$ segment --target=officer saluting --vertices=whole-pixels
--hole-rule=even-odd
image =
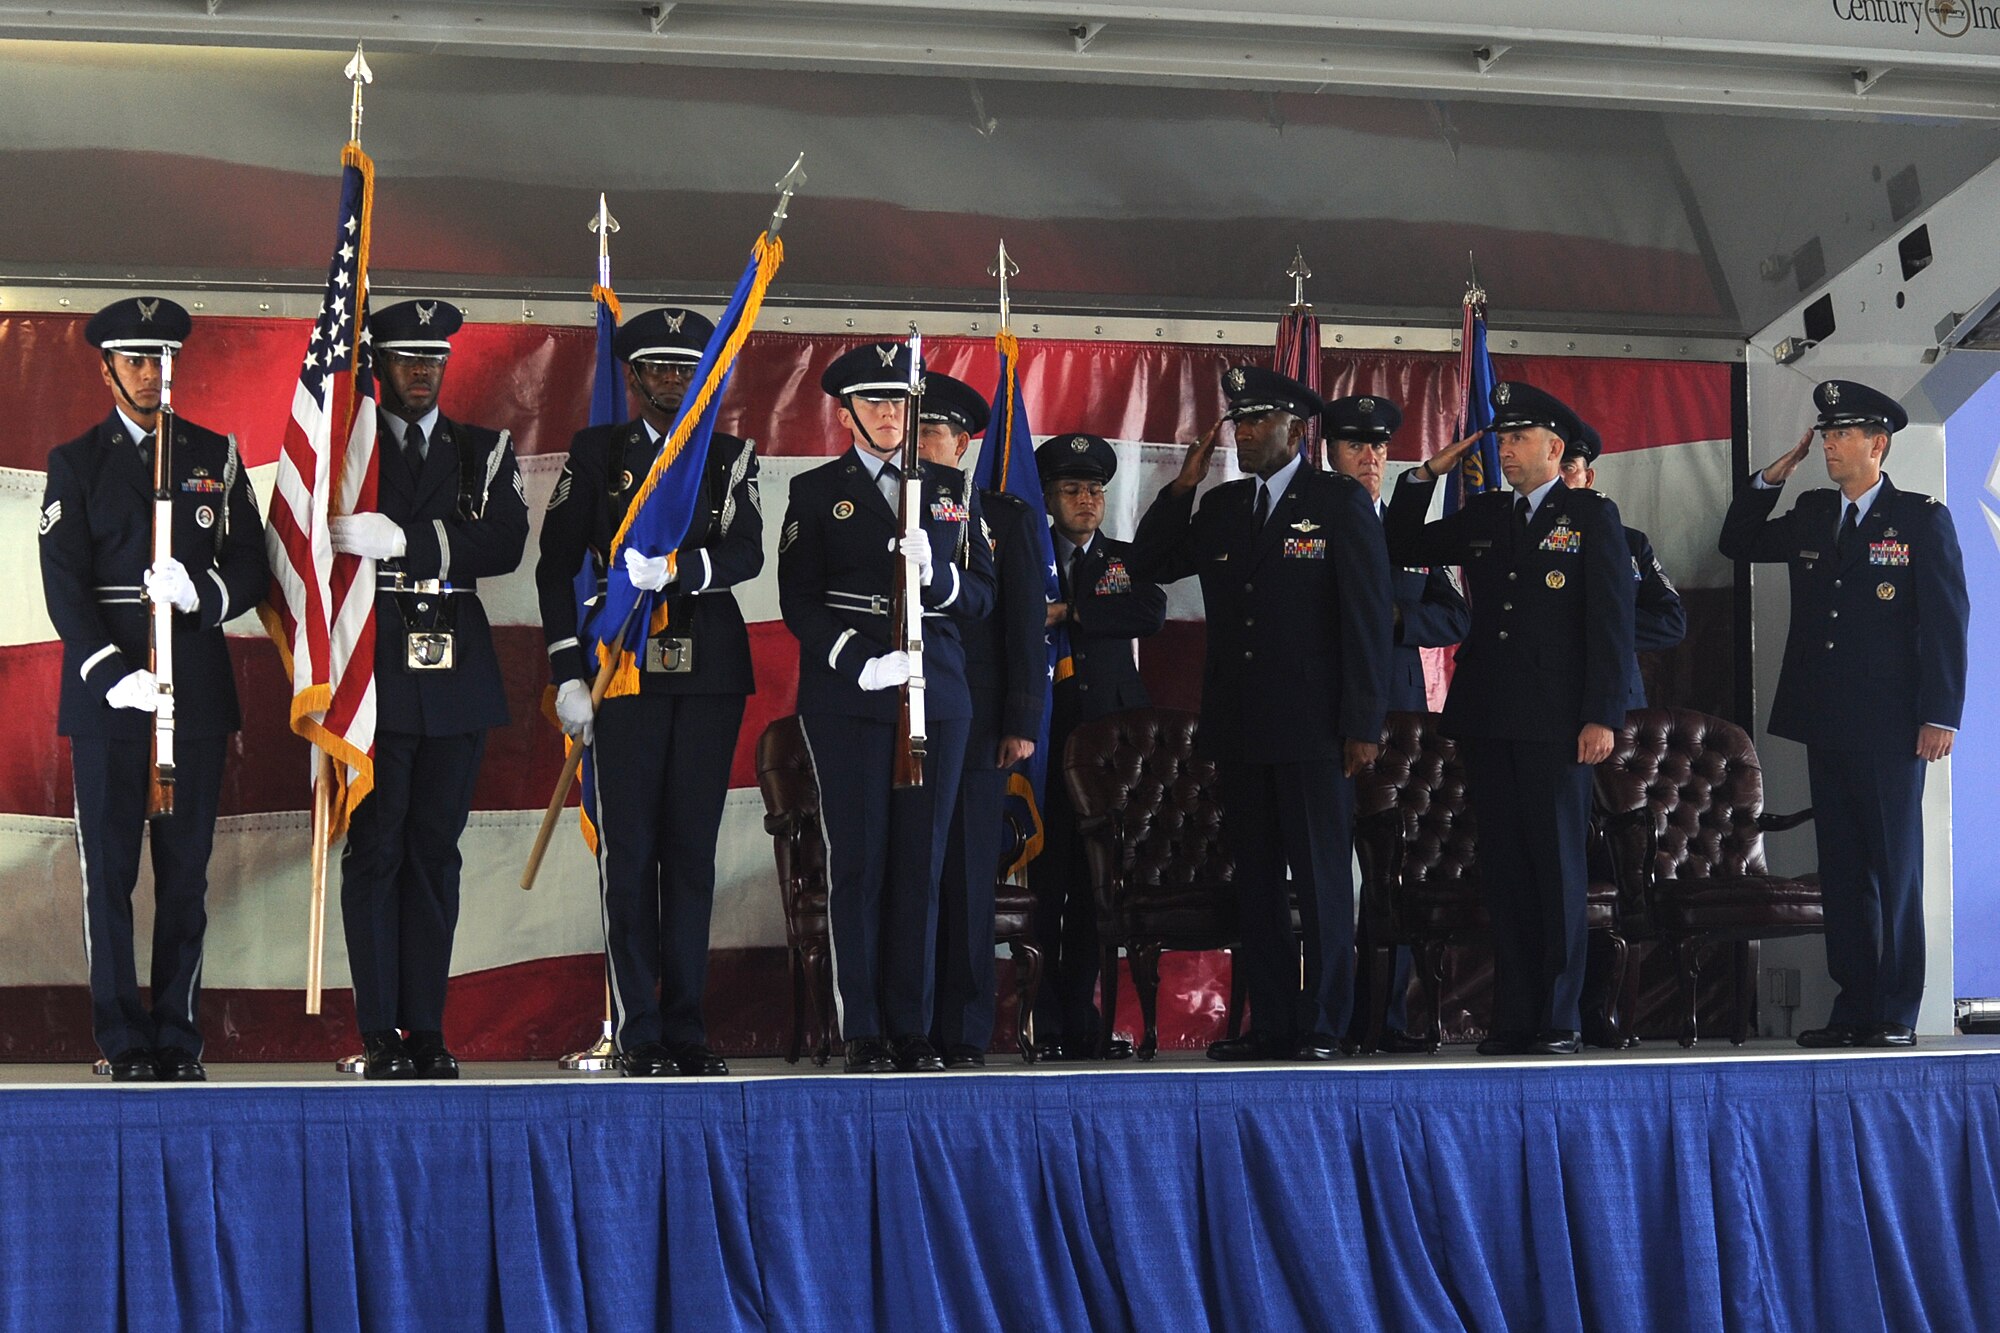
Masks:
[[[1901,404],[1864,384],[1834,380],[1816,386],[1817,421],[1793,448],[1739,489],[1725,519],[1719,549],[1730,559],[1788,563],[1790,568],[1791,626],[1769,722],[1770,733],[1805,743],[1824,905],[1827,962],[1840,991],[1826,1026],[1799,1034],[1806,1047],[1912,1046],[1924,984],[1922,796],[1927,764],[1949,755],[1961,716],[1966,682],[1968,601],[1961,554],[1950,512],[1932,496],[1898,490],[1882,470],[1894,433],[1909,423]],[[1836,488],[1806,491],[1786,515],[1771,518],[1785,482],[1810,451],[1814,431],[1822,434],[1826,470]]]
[[[1471,615],[1448,570],[1442,566],[1392,568],[1391,579],[1395,625],[1386,707],[1393,711],[1427,712],[1428,704],[1421,648],[1455,645],[1466,636]],[[1404,418],[1398,404],[1376,395],[1354,395],[1329,402],[1321,416],[1331,468],[1360,482],[1378,519],[1385,510],[1381,495],[1389,443]],[[1385,1027],[1376,1048],[1389,1053],[1410,1053],[1429,1049],[1427,1041],[1406,1032],[1406,996],[1412,960],[1409,948],[1393,949]],[[1357,998],[1370,993],[1374,948],[1363,919],[1357,951]],[[1363,1015],[1357,1014],[1350,1034],[1359,1038]]]
[[[1210,467],[1221,422],[1190,448],[1180,474],[1164,488],[1139,525],[1129,559],[1137,574],[1165,582],[1198,574],[1208,619],[1200,746],[1218,761],[1225,838],[1234,858],[1243,952],[1251,995],[1251,1030],[1209,1046],[1211,1059],[1335,1058],[1350,1018],[1353,980],[1352,774],[1378,754],[1390,665],[1393,613],[1387,550],[1366,493],[1352,478],[1305,467],[1298,451],[1306,423],[1325,406],[1307,387],[1273,372],[1246,366],[1226,372],[1224,384],[1244,478],[1218,486],[1195,512],[1195,491]],[[1287,891],[1287,867],[1299,901],[1305,939],[1303,1004]]]
[[[1034,751],[1046,704],[1047,676],[1045,580],[1032,508],[1006,491],[979,492],[984,525],[993,553],[997,588],[993,614],[962,626],[966,674],[972,710],[955,810],[950,823],[940,891],[933,1041],[948,1068],[983,1067],[995,1020],[994,891],[1002,849],[1005,798],[1010,776]],[[985,429],[991,410],[978,391],[951,376],[926,373],[918,444],[926,463],[957,469],[973,435]]]
[[[781,614],[800,644],[798,708],[822,801],[836,1009],[849,1072],[930,1071],[944,1067],[931,1042],[937,891],[972,711],[958,622],[982,619],[993,607],[995,580],[977,495],[962,472],[925,463],[921,466],[921,529],[906,536],[898,524],[899,466],[909,410],[910,348],[894,342],[862,345],[835,359],[820,379],[853,441],[850,450],[794,479],[778,550]],[[909,679],[911,664],[889,611],[905,559],[920,566],[928,726],[922,787],[891,790],[900,711],[897,689]]]
[[[1130,544],[1102,535],[1106,489],[1117,471],[1117,455],[1110,442],[1088,433],[1051,436],[1035,452],[1052,531],[1061,600],[1047,608],[1048,626],[1066,628],[1072,670],[1053,684],[1048,775],[1043,803],[1044,847],[1028,869],[1037,904],[1036,933],[1045,968],[1033,1018],[1039,1059],[1078,1060],[1096,1057],[1099,1015],[1095,1000],[1101,963],[1092,877],[1061,765],[1067,741],[1078,725],[1121,710],[1148,706],[1149,698],[1136,664],[1135,640],[1158,633],[1165,621],[1166,595],[1159,585],[1134,576],[1128,564]],[[1130,1042],[1113,1037],[1105,1058],[1129,1058]]]
[[[520,562],[528,527],[525,492],[507,434],[452,421],[439,413],[438,396],[461,313],[447,302],[418,300],[391,305],[367,321],[379,375],[378,510],[331,520],[333,548],[377,562],[375,691],[377,702],[373,789],[354,810],[342,859],[342,910],[367,1078],[457,1077],[458,1065],[443,1041],[443,1013],[459,904],[460,838],[469,813],[486,731],[508,721],[503,688],[476,580],[510,573]]]
[[[762,517],[753,444],[720,432],[713,434],[691,524],[670,581],[665,560],[626,550],[625,562],[635,588],[666,591],[667,627],[649,639],[637,694],[606,700],[595,717],[589,697],[597,666],[580,643],[574,579],[588,553],[601,597],[610,546],[673,423],[714,325],[696,311],[657,308],[627,320],[613,339],[641,417],[626,424],[592,427],[577,434],[544,516],[536,578],[560,717],[566,733],[594,747],[593,788],[586,795],[595,829],[616,1044],[626,1075],[724,1074],[728,1065],[706,1046],[702,1010],[714,885],[715,851],[745,699],[755,688],[747,628],[731,588],[755,577],[763,566]]]
[[[1502,381],[1491,392],[1503,474],[1514,495],[1495,490],[1472,497],[1455,513],[1426,525],[1434,484],[1480,439],[1475,434],[1401,476],[1386,519],[1390,550],[1400,562],[1463,565],[1470,583],[1471,635],[1459,649],[1442,725],[1460,743],[1479,832],[1479,872],[1488,907],[1495,952],[1495,1008],[1492,1034],[1478,1046],[1481,1054],[1574,1053],[1580,1049],[1580,999],[1586,955],[1587,838],[1592,766],[1608,756],[1625,713],[1625,694],[1633,653],[1633,588],[1629,551],[1615,505],[1594,491],[1569,489],[1560,478],[1560,461],[1581,424],[1567,405],[1530,385]]]
[[[48,612],[63,645],[58,730],[71,741],[94,1037],[118,1081],[204,1080],[197,1012],[205,920],[204,902],[227,737],[240,727],[235,680],[221,625],[258,604],[269,584],[260,511],[233,439],[175,417],[167,458],[174,505],[172,558],[151,564],[155,433],[162,419],[162,354],[179,350],[192,328],[187,310],[162,297],[121,300],[99,311],[87,324],[84,338],[102,353],[102,375],[113,396],[112,412],[89,432],[52,450],[39,533],[42,577]],[[138,997],[131,903],[147,819],[156,682],[146,666],[151,606],[172,603],[176,760],[173,813],[150,822],[156,903],[149,1008]]]

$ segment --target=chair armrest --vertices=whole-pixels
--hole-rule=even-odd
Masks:
[[[1814,811],[1811,806],[1792,814],[1782,815],[1766,812],[1759,815],[1756,821],[1759,830],[1767,833],[1787,831],[1814,819]]]
[[[765,830],[773,836],[782,837],[796,836],[799,828],[800,816],[792,812],[767,813],[763,822]]]
[[[1653,820],[1650,806],[1642,805],[1638,807],[1614,813],[1596,812],[1601,831],[1607,834],[1625,830]]]
[[[1078,834],[1087,836],[1107,830],[1115,831],[1117,826],[1115,816],[1109,813],[1081,817],[1076,821],[1075,829]]]

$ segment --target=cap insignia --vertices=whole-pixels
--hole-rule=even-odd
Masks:
[[[415,307],[420,325],[428,326],[437,312],[437,303],[434,302],[427,306],[418,302]]]
[[[1502,380],[1496,387],[1494,393],[1494,401],[1501,405],[1506,405],[1511,399],[1511,383]]]
[[[664,316],[664,321],[671,332],[681,333],[686,316],[686,311],[676,315]]]
[[[1363,397],[1357,400],[1357,408],[1361,413],[1372,415],[1377,407],[1374,399],[1367,397]]]
[[[1245,387],[1245,375],[1240,367],[1231,370],[1228,374],[1226,383],[1230,389],[1239,392]]]
[[[1086,437],[1078,436],[1072,438],[1069,443],[1072,450],[1079,453],[1086,452],[1090,446],[1090,442]]]
[[[883,367],[888,368],[893,367],[899,345],[891,343],[877,346],[875,350]]]
[[[151,323],[154,318],[160,304],[160,299],[149,300],[139,299],[137,305],[142,322]]]
[[[1829,382],[1823,386],[1823,395],[1827,406],[1836,406],[1840,400],[1840,389],[1838,384],[1834,382]]]

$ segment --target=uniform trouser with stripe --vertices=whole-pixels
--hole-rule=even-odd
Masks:
[[[820,794],[827,855],[828,915],[838,1024],[843,1038],[927,1036],[931,1032],[938,891],[970,719],[929,719],[923,786],[893,791],[890,779],[896,728],[893,723],[843,715],[801,716]]]
[[[995,1019],[995,889],[999,874],[1005,800],[1011,771],[991,766],[992,754],[978,756],[988,761],[963,773],[948,836],[940,892],[934,1038],[942,1050],[961,1045],[986,1049],[991,1041]]]
[[[701,1004],[707,969],[717,843],[746,696],[739,694],[642,694],[605,700],[598,714],[593,746],[591,810],[597,838],[597,860],[616,1045],[624,1051],[652,1041],[676,1045],[706,1041]]]
[[[376,736],[373,789],[354,811],[342,860],[341,903],[359,1030],[442,1031],[452,948],[460,901],[460,839],[467,821],[487,733],[483,731],[441,736],[380,732]]]
[[[1242,956],[1251,1003],[1251,1030],[1261,1037],[1283,1042],[1311,1033],[1344,1036],[1352,1011],[1354,909],[1352,863],[1353,788],[1337,752],[1330,758],[1272,764],[1231,761],[1218,764],[1224,838],[1234,861]],[[1304,952],[1304,990],[1300,986],[1300,945],[1291,925],[1290,897],[1298,900]]]
[[[227,737],[177,737],[174,814],[149,821],[146,816],[151,768],[151,741],[87,737],[72,737],[78,841],[84,892],[84,923],[94,1039],[107,1058],[141,1047],[178,1046],[199,1055],[203,1047],[196,1020],[205,927],[205,898]],[[150,1007],[140,1001],[136,969],[132,900],[140,866],[141,841],[150,832],[155,909],[150,976]]]
[[[1495,961],[1493,1033],[1529,1037],[1547,1030],[1580,1031],[1580,1002],[1586,967],[1587,842],[1592,768],[1576,761],[1575,743],[1466,738],[1459,743],[1466,767],[1468,795],[1477,823],[1479,875],[1489,914]]]
[[[1915,1028],[1925,980],[1922,800],[1927,763],[1914,755],[1914,737],[1910,752],[1852,751],[1809,745],[1807,755],[1825,920],[1825,946],[1830,977],[1840,988],[1828,1022],[1848,1026],[1896,1023]]]

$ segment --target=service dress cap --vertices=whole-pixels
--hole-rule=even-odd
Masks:
[[[1310,419],[1320,414],[1325,406],[1324,400],[1303,384],[1277,372],[1254,366],[1238,366],[1230,369],[1223,374],[1223,385],[1228,404],[1224,417],[1232,421],[1260,416],[1274,412],[1282,412],[1304,419]]]
[[[163,297],[141,296],[117,301],[100,310],[87,322],[84,339],[93,347],[135,355],[158,356],[163,349],[179,349],[191,331],[192,317],[181,305]]]
[[[1357,395],[1337,399],[1328,403],[1322,414],[1323,434],[1329,439],[1361,440],[1371,443],[1387,443],[1402,423],[1403,415],[1398,405],[1386,398],[1370,395]]]
[[[645,311],[624,322],[613,336],[613,353],[621,362],[664,361],[694,364],[699,362],[715,329],[714,323],[697,311],[668,307]]]
[[[1901,404],[1889,396],[1861,383],[1841,380],[1829,380],[1819,384],[1814,390],[1814,401],[1820,412],[1814,428],[1822,431],[1847,426],[1879,426],[1893,434],[1908,425],[1908,414]]]
[[[821,378],[822,391],[835,398],[858,397],[883,400],[907,397],[911,378],[911,354],[907,342],[885,341],[857,346],[840,355],[824,371]]]
[[[1586,465],[1593,466],[1602,453],[1602,438],[1596,428],[1589,423],[1579,419],[1577,436],[1569,441],[1564,458],[1575,457],[1581,458]]]
[[[956,431],[972,434],[983,432],[990,418],[990,408],[983,396],[962,380],[936,372],[925,372],[922,385],[921,420],[925,423],[946,423]]]
[[[1073,433],[1051,437],[1035,450],[1035,459],[1039,476],[1045,486],[1056,480],[1073,478],[1108,483],[1117,470],[1117,456],[1114,447],[1102,437],[1086,433]]]
[[[1496,433],[1535,427],[1547,429],[1559,436],[1566,446],[1575,442],[1584,424],[1576,413],[1555,396],[1523,382],[1502,380],[1494,385],[1489,398],[1495,414],[1490,429]]]
[[[419,355],[443,355],[450,351],[449,339],[463,327],[463,313],[458,307],[442,300],[411,300],[394,304],[371,313],[366,325],[375,349]]]

